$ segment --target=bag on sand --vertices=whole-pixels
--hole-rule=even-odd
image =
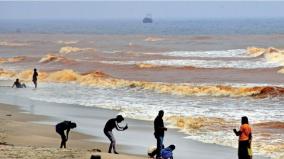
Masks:
[[[253,155],[252,148],[251,147],[247,149],[248,153],[248,154],[251,158]]]

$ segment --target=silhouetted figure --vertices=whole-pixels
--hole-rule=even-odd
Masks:
[[[164,125],[163,119],[164,113],[164,111],[162,110],[160,110],[157,117],[155,118],[154,123],[154,135],[157,141],[157,157],[155,158],[160,158],[161,156],[161,151],[164,146],[163,147],[164,132],[168,130],[167,129]]]
[[[241,159],[251,159],[252,157],[251,147],[252,133],[252,129],[249,124],[248,119],[245,115],[243,118],[242,116],[240,130],[238,131],[235,129],[233,129],[233,130],[237,137],[238,135],[239,137],[238,154],[238,158]]]
[[[116,141],[114,136],[112,132],[112,131],[115,127],[118,131],[123,131],[129,128],[128,127],[127,123],[125,127],[121,127],[117,124],[120,123],[125,119],[120,115],[119,115],[115,118],[113,118],[107,121],[104,128],[104,134],[107,136],[111,143],[110,144],[109,148],[108,153],[111,153],[113,148],[114,153],[117,154],[119,153],[116,150]]]
[[[37,87],[37,75],[38,77],[37,69],[35,67],[33,75],[33,79],[32,80],[35,86],[36,89]]]
[[[57,124],[56,127],[56,131],[61,137],[61,141],[60,148],[64,147],[65,149],[66,147],[66,143],[68,139],[68,134],[69,136],[70,129],[76,128],[77,124],[76,126],[76,123],[69,121],[64,121],[62,122]],[[66,136],[65,133],[65,129],[66,131]]]
[[[26,88],[26,86],[23,82],[23,84],[20,83],[19,79],[15,79],[17,80],[13,83],[12,87],[13,89],[15,85],[16,87],[17,88]]]
[[[167,147],[162,149],[161,152],[161,157],[164,159],[173,159],[173,150],[175,149],[175,145],[171,145]],[[157,148],[152,148],[151,152],[148,152],[148,156],[152,158],[154,158],[157,154]]]

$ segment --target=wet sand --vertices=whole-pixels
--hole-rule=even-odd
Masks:
[[[75,158],[89,159],[91,155],[101,155],[105,159],[111,158],[124,159],[141,159],[144,157],[139,157],[127,155],[113,155],[102,152],[102,153],[95,151],[98,149],[103,151],[107,148],[107,144],[103,143],[94,142],[94,137],[80,133],[72,131],[70,133],[70,141],[67,142],[67,149],[58,149],[60,138],[58,134],[56,134],[53,126],[47,125],[32,123],[36,121],[46,120],[49,118],[45,116],[27,114],[22,112],[16,106],[4,104],[0,104],[0,121],[1,125],[0,134],[0,158],[6,159],[9,158],[20,158],[29,159],[48,158],[52,159]]]
[[[52,126],[41,125],[28,122],[26,121],[35,121],[42,124],[53,125],[57,122],[61,121],[65,119],[75,121],[78,125],[77,131],[86,134],[88,136],[73,132],[72,130],[70,142],[68,142],[68,147],[76,150],[75,152],[80,154],[81,151],[85,152],[92,149],[97,148],[105,152],[106,148],[105,146],[108,141],[102,131],[104,124],[109,118],[113,117],[118,113],[115,111],[89,107],[84,107],[76,105],[59,104],[35,101],[18,98],[15,100],[5,99],[7,104],[20,105],[20,107],[25,113],[17,113],[16,107],[1,104],[1,109],[12,107],[13,112],[1,111],[3,115],[0,116],[8,122],[15,122],[15,124],[23,128],[15,128],[10,131],[7,131],[8,136],[12,136],[5,139],[6,143],[21,146],[32,145],[34,150],[43,147],[50,147],[51,151],[62,152],[57,149],[59,139]],[[177,148],[174,153],[175,157],[179,159],[186,159],[190,158],[203,159],[229,159],[237,159],[237,150],[233,148],[211,144],[207,144],[195,141],[189,139],[185,139],[183,134],[175,129],[170,129],[166,132],[165,145],[176,144]],[[137,156],[146,156],[147,147],[151,145],[155,145],[155,140],[153,136],[153,129],[152,122],[126,119],[129,125],[129,129],[124,132],[115,132],[118,145],[118,152],[125,154],[131,154]],[[263,159],[265,157],[255,156],[256,159]],[[42,115],[35,118],[33,114]],[[12,116],[4,116],[7,114],[12,114]],[[26,151],[31,151],[28,147]],[[27,116],[27,119],[21,119]],[[42,116],[50,116],[48,118]],[[29,140],[32,136],[33,140]],[[9,150],[7,150],[7,154],[9,154]],[[77,158],[75,153],[74,156]],[[9,149],[10,147],[5,147]]]

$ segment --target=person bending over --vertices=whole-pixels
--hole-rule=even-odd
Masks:
[[[114,136],[112,132],[112,131],[115,127],[118,131],[123,131],[129,128],[128,127],[127,123],[125,127],[121,127],[117,124],[120,123],[125,119],[120,115],[119,115],[115,118],[109,119],[106,123],[104,129],[104,134],[107,136],[111,143],[110,144],[109,148],[108,153],[111,153],[113,148],[114,153],[117,154],[119,153],[116,150],[116,141]]]
[[[60,148],[64,148],[62,147],[66,148],[66,143],[68,139],[68,134],[69,136],[70,129],[72,129],[76,128],[77,124],[76,126],[76,123],[69,121],[64,121],[62,122],[57,124],[56,127],[56,131],[61,137],[61,141]],[[65,133],[65,129],[66,131],[66,136]]]
[[[20,83],[19,79],[16,79],[16,80],[12,86],[13,89],[15,85],[16,87],[17,88],[26,88],[26,86],[23,82],[23,84]]]
[[[164,159],[173,159],[173,150],[175,150],[175,145],[171,145],[167,147],[162,149],[161,152],[161,158]],[[155,147],[150,147],[148,151],[148,156],[151,158],[157,158],[155,157],[157,154],[157,148]]]
[[[161,155],[163,159],[173,159],[173,150],[175,150],[175,145],[170,145],[170,146],[161,150]]]
[[[239,137],[238,154],[238,158],[241,159],[251,159],[252,157],[251,147],[252,135],[252,129],[249,124],[248,119],[245,115],[243,118],[242,116],[240,130],[238,131],[235,129],[233,129],[233,130],[237,137],[238,135]]]

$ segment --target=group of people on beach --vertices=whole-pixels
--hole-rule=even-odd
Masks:
[[[157,141],[157,147],[151,150],[153,151],[149,152],[148,151],[148,156],[153,158],[156,156],[157,159],[173,159],[173,150],[175,149],[175,145],[171,145],[165,148],[163,144],[164,132],[168,129],[164,127],[163,116],[165,111],[161,110],[156,118],[154,122],[154,135]],[[108,152],[109,153],[119,154],[116,149],[116,140],[113,134],[113,129],[115,129],[119,131],[124,131],[128,129],[128,124],[127,124],[123,127],[118,124],[124,121],[124,117],[121,115],[117,115],[116,118],[109,119],[106,123],[104,127],[103,131],[105,135],[110,141]],[[56,132],[61,136],[61,139],[60,148],[66,148],[66,142],[67,142],[70,130],[75,128],[77,127],[76,123],[69,121],[64,121],[59,123],[54,127],[56,128]]]
[[[16,87],[17,88],[26,88],[26,86],[23,82],[22,84],[18,78],[17,78],[14,83],[13,82],[12,88]],[[32,78],[32,82],[34,83],[35,88],[37,88],[37,81],[38,73],[36,68],[35,67]]]
[[[163,143],[165,134],[165,132],[168,129],[164,125],[163,117],[164,115],[164,111],[160,110],[157,116],[154,121],[154,136],[157,142],[156,147],[152,148],[148,153],[148,157],[159,159],[173,159],[173,152],[175,149],[175,145],[171,145],[166,148]],[[239,130],[233,129],[236,136],[239,136],[238,155],[238,159],[252,159],[251,140],[252,142],[252,129],[249,124],[248,119],[245,115],[241,120],[241,125]],[[112,132],[113,128],[119,131],[123,131],[128,129],[128,123],[124,127],[118,126],[124,119],[122,115],[117,115],[116,118],[109,119],[106,123],[103,131],[106,136],[110,141],[109,150],[108,148],[108,153],[113,153],[118,154],[116,147],[116,140]],[[69,121],[64,121],[57,124],[56,127],[56,131],[61,137],[61,141],[60,148],[66,148],[66,144],[69,135],[70,129],[76,128],[76,123]],[[66,131],[66,136],[64,132],[64,131]]]
[[[154,121],[154,136],[157,142],[156,147],[150,150],[152,152],[148,152],[148,156],[153,158],[160,159],[173,159],[173,152],[175,148],[175,145],[171,145],[166,148],[163,143],[165,134],[166,128],[163,121],[164,111],[160,110],[157,116]],[[233,129],[236,136],[239,136],[238,153],[238,159],[252,159],[252,151],[251,147],[252,135],[252,129],[249,124],[248,118],[244,115],[241,119],[241,125],[239,130]],[[103,131],[106,136],[110,141],[109,150],[108,148],[108,153],[112,153],[119,154],[116,150],[116,140],[112,132],[113,128],[119,131],[123,131],[128,129],[128,123],[123,128],[118,124],[125,120],[122,115],[117,115],[116,118],[109,119],[106,123]],[[70,130],[77,127],[76,123],[69,121],[64,121],[57,124],[56,127],[56,131],[61,137],[60,148],[66,148],[66,142],[67,142]],[[19,79],[16,79],[12,86],[18,88],[26,88],[25,84],[20,82]],[[32,80],[34,84],[35,88],[37,88],[37,81],[38,73],[36,67],[33,73]]]

